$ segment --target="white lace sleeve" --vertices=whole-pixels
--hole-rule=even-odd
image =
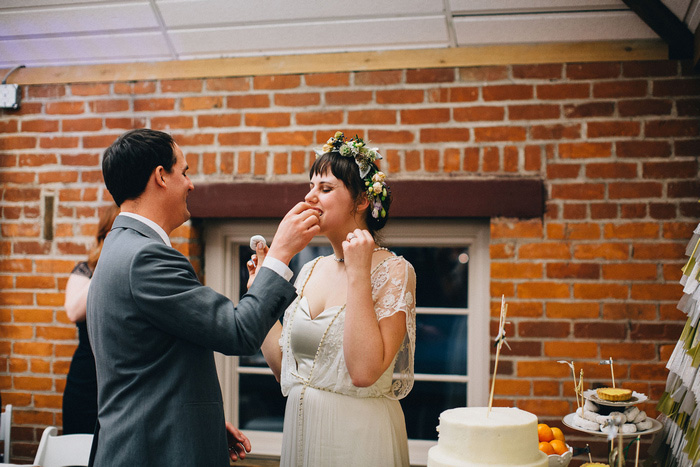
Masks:
[[[393,398],[400,399],[406,396],[412,388],[414,379],[414,363],[416,324],[415,303],[416,278],[414,269],[411,264],[402,257],[394,257],[387,260],[378,267],[372,278],[372,295],[378,320],[391,316],[399,312],[405,313],[406,319],[406,334],[397,354],[394,365],[394,375],[392,381],[392,392]]]

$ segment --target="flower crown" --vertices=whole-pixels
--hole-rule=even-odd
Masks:
[[[364,180],[368,198],[372,207],[371,216],[376,219],[386,217],[386,211],[383,204],[388,195],[385,180],[387,176],[373,165],[374,160],[381,160],[382,156],[377,151],[378,148],[368,148],[362,138],[356,136],[346,141],[343,132],[337,131],[333,137],[328,140],[321,150],[315,150],[317,157],[330,152],[336,152],[345,157],[352,157],[358,166],[360,178]]]

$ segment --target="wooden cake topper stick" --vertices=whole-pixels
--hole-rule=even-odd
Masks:
[[[492,407],[498,363],[501,347],[504,342],[510,348],[508,344],[505,340],[505,329],[507,310],[507,305],[505,301],[504,295],[502,295],[499,323],[499,327],[498,334],[495,339],[496,351],[495,361],[488,406],[487,417],[490,412]]]
[[[610,364],[612,383],[612,387],[615,388],[615,380],[614,375],[613,360],[611,356],[608,360],[604,360],[600,361],[600,364]]]

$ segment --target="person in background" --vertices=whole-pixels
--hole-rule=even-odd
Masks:
[[[282,441],[281,466],[325,467],[330,466],[384,467],[409,465],[408,441],[404,417],[399,401],[412,389],[416,326],[415,303],[416,276],[411,263],[378,244],[378,231],[386,224],[391,197],[384,175],[373,162],[382,157],[358,137],[348,140],[338,131],[327,143],[310,169],[310,190],[304,199],[320,215],[320,233],[329,240],[334,253],[311,261],[303,266],[296,281],[298,298],[285,312],[283,324],[275,323],[263,345],[263,355],[281,385],[282,395],[287,396]],[[256,262],[265,256],[265,249],[258,248],[248,267],[254,287],[259,268]]]
[[[63,434],[93,433],[97,416],[97,385],[94,356],[90,346],[86,322],[86,307],[88,290],[93,272],[99,258],[105,238],[110,230],[115,218],[119,212],[119,208],[113,204],[103,211],[100,217],[97,229],[96,243],[89,253],[86,261],[79,262],[74,268],[69,277],[66,287],[64,307],[68,318],[77,325],[79,342],[72,359],[66,381],[63,397]]]
[[[229,467],[231,460],[242,459],[251,448],[250,440],[224,418],[223,401],[214,359],[214,350],[227,355],[252,355],[258,351],[269,330],[297,295],[289,280],[293,275],[288,265],[293,256],[303,249],[319,231],[318,212],[302,201],[294,206],[281,221],[255,283],[235,306],[227,297],[201,284],[190,261],[172,246],[169,237],[170,233],[190,218],[186,197],[195,188],[187,173],[189,168],[182,150],[168,133],[148,129],[126,131],[105,152],[101,166],[106,186],[121,211],[105,241],[88,293],[87,324],[96,364],[98,387],[98,420],[91,452],[90,465],[116,467],[153,466]]]

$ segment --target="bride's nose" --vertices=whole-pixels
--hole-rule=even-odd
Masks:
[[[317,201],[317,197],[315,193],[315,189],[313,188],[312,187],[306,195],[304,199],[307,203],[312,203],[316,201]]]

